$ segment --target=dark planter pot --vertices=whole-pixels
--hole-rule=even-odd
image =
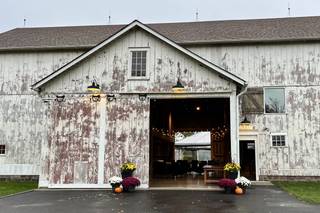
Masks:
[[[241,187],[243,191],[243,194],[246,194],[246,188],[245,187]]]
[[[127,177],[132,177],[133,175],[133,171],[123,171],[125,172],[121,172],[122,179],[126,178]]]
[[[224,190],[224,192],[227,194],[232,194],[234,191],[234,187],[224,187],[225,192]]]
[[[121,184],[113,184],[112,187],[112,192],[116,193],[115,192],[115,189],[121,186],[119,185]]]
[[[231,172],[228,172],[227,174],[228,178],[235,180],[238,176],[238,171],[233,172],[235,171]]]
[[[130,186],[126,188],[123,188],[123,191],[126,192],[134,192],[135,190],[135,186]]]

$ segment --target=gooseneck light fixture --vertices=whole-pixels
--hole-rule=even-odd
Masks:
[[[244,124],[250,124],[251,122],[247,119],[246,115],[241,123]]]
[[[91,100],[91,101],[95,102],[99,102],[101,100],[100,93],[100,85],[97,83],[95,79],[91,82],[93,83],[87,87],[87,91],[91,93],[92,93]]]
[[[248,120],[246,116],[245,116],[243,120],[242,122],[241,120],[240,126],[240,130],[253,130],[254,128],[250,121]]]
[[[87,89],[89,92],[95,93],[99,93],[100,91],[100,85],[95,81],[97,80],[93,80],[91,85],[88,86]]]
[[[172,88],[172,91],[175,93],[181,93],[185,91],[185,89],[180,80],[180,78],[178,78],[176,85],[175,84]]]

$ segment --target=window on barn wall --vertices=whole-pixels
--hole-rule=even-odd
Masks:
[[[133,50],[135,51],[131,51],[131,77],[146,77],[147,59],[147,51],[145,50]]]
[[[265,109],[265,113],[285,113],[285,89],[283,88],[265,88],[264,91],[264,99]]]
[[[242,114],[258,113],[262,113],[264,112],[263,99],[263,88],[261,87],[258,87],[254,88],[248,88],[246,93],[241,96],[241,108]]]
[[[284,134],[272,134],[271,137],[271,142],[273,147],[282,147],[286,146],[286,135]]]
[[[6,146],[4,145],[0,145],[0,155],[5,155],[6,153]]]

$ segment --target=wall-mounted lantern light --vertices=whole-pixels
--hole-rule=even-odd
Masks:
[[[55,101],[56,100],[58,102],[63,102],[65,99],[65,95],[56,95]]]
[[[114,100],[115,99],[115,95],[113,94],[107,94],[107,100],[110,102]]]
[[[248,120],[246,116],[245,116],[244,120],[240,123],[240,128],[238,129],[243,130],[253,130],[254,128],[250,121]]]
[[[251,122],[247,119],[246,115],[244,119],[241,123],[244,124],[250,124]]]
[[[172,91],[175,93],[180,93],[185,92],[185,88],[184,87],[180,81],[180,78],[178,78],[176,85],[175,85],[172,87]]]
[[[99,93],[100,91],[100,85],[95,81],[97,80],[93,80],[91,85],[87,87],[87,90],[92,93]]]
[[[139,94],[139,100],[141,101],[145,101],[147,97],[147,94]]]
[[[102,99],[101,98],[100,94],[93,94],[91,98],[92,101],[94,102],[98,102]]]

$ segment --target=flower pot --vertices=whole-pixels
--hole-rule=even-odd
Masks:
[[[232,194],[234,190],[234,187],[224,187],[225,192],[224,190],[224,192],[227,194]]]
[[[243,191],[243,194],[247,193],[246,192],[246,188],[245,187],[241,187]]]
[[[123,188],[123,191],[128,192],[134,192],[135,190],[135,186],[130,186],[126,188]]]
[[[233,179],[235,180],[238,176],[238,171],[231,171],[227,172],[227,174],[228,178]]]
[[[133,173],[133,171],[123,171],[122,170],[121,175],[123,179],[127,177],[132,177]]]
[[[110,185],[112,186],[112,192],[114,192],[115,194],[115,189],[118,187],[120,187],[120,183],[118,183]]]

